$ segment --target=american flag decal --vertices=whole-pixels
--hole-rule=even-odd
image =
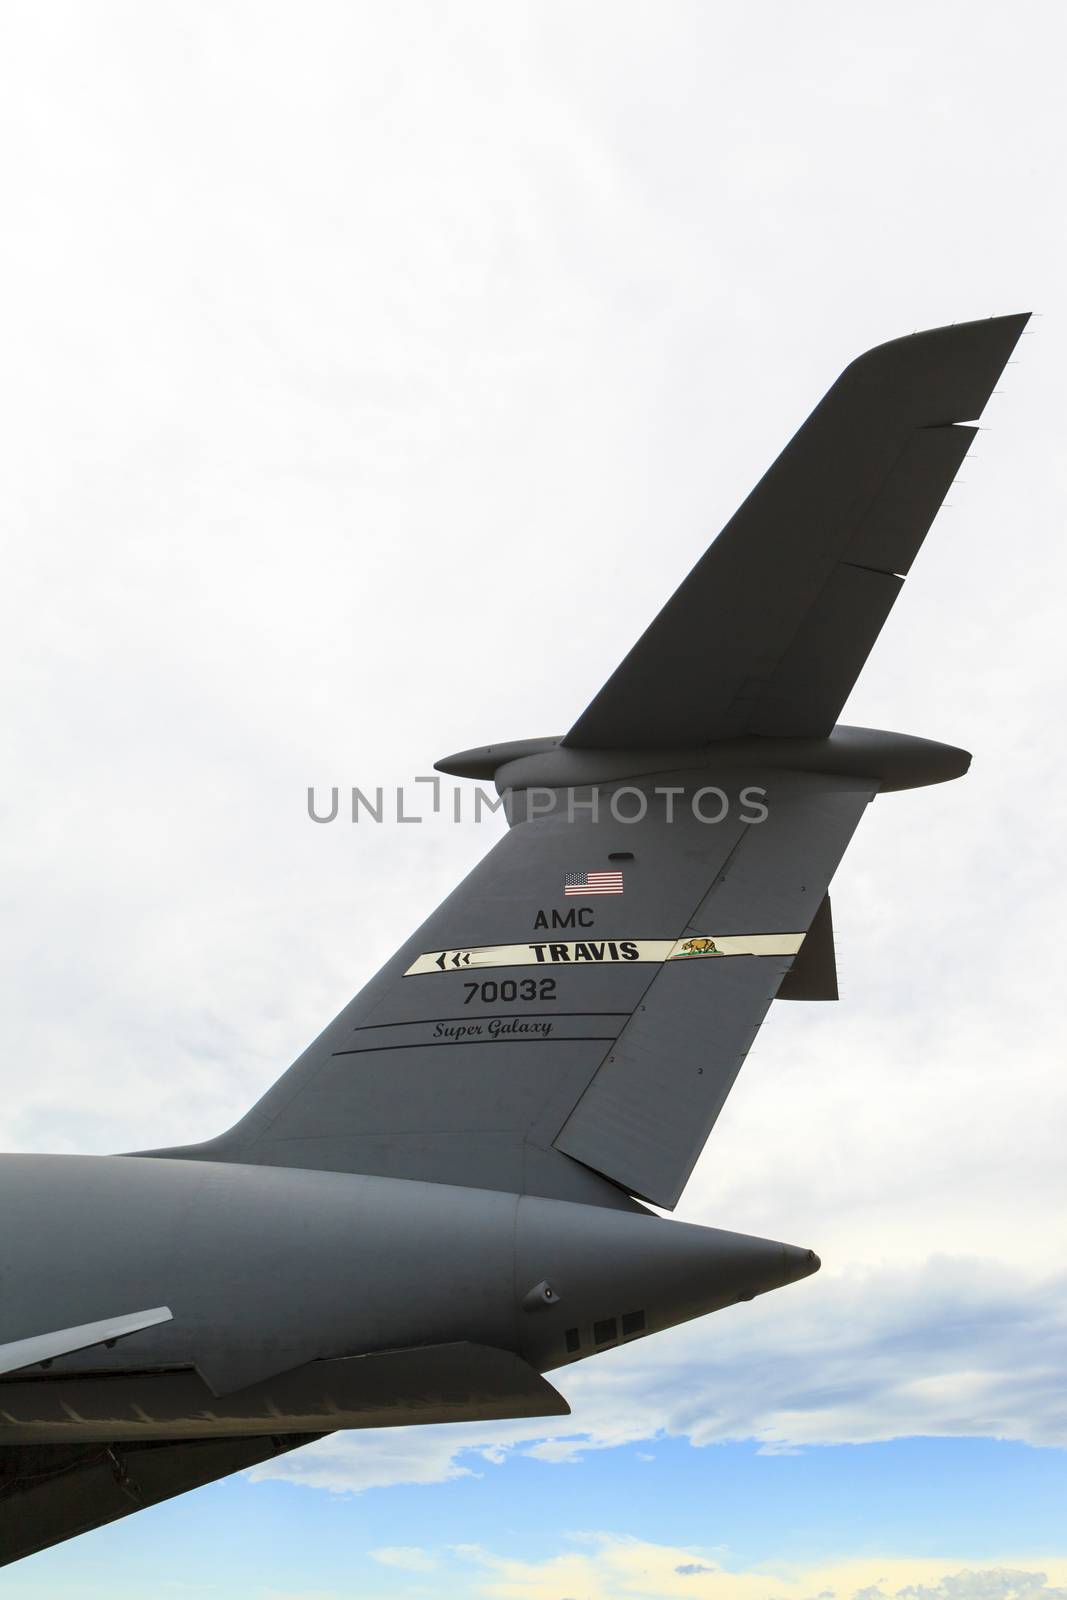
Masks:
[[[587,872],[570,872],[565,875],[564,884],[564,896],[571,896],[621,895],[624,891],[622,870],[603,870]]]

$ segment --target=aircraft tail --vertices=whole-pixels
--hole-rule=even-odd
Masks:
[[[563,740],[528,740],[466,752],[438,764],[445,771],[493,779],[513,799],[511,830],[243,1119],[218,1140],[150,1154],[381,1174],[620,1206],[675,1205],[773,998],[837,997],[827,886],[868,802],[877,794],[961,775],[970,757],[928,741],[833,725],[975,431],[959,422],[978,417],[1027,319],[1019,315],[939,329],[878,347],[849,367]]]

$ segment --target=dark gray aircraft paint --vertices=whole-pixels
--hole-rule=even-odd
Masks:
[[[837,725],[837,718],[970,443],[979,416],[1027,320],[1020,315],[932,330],[881,346],[852,363],[567,734],[488,746],[437,763],[444,772],[496,782],[512,825],[494,849],[235,1127],[206,1144],[114,1157],[0,1157],[0,1562],[8,1562],[341,1428],[566,1414],[568,1406],[544,1373],[810,1275],[820,1264],[810,1249],[666,1220],[647,1208],[674,1208],[772,1000],[837,998],[829,883],[867,804],[878,795],[961,776],[968,754],[921,738]]]

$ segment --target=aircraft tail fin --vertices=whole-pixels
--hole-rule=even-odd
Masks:
[[[862,813],[874,794],[961,775],[969,757],[944,745],[833,725],[975,431],[959,423],[979,416],[1027,318],[1010,316],[938,329],[883,345],[852,363],[564,739],[527,740],[466,753],[439,765],[470,776],[491,776],[526,799],[506,836],[234,1128],[209,1143],[147,1154],[373,1173],[612,1205],[675,1205],[773,998],[835,998],[837,976],[827,887]]]
[[[204,1145],[141,1153],[409,1177],[627,1208],[641,1200],[674,1207],[765,1015],[798,955],[839,860],[878,783],[874,779],[752,768],[722,784],[729,803],[718,823],[706,807],[715,772],[668,772],[597,787],[599,818],[568,819],[568,790],[554,790],[552,813],[517,822],[470,875],[240,1122]],[[612,798],[624,788],[628,814],[637,795],[645,813],[638,822],[613,815]],[[749,785],[762,797],[750,811],[738,798]]]

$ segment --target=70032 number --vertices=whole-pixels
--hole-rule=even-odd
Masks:
[[[464,987],[466,991],[464,1004],[469,1004],[477,998],[482,1003],[489,1005],[500,1003],[512,1003],[517,1001],[556,1000],[556,979],[549,977],[539,979],[529,978],[518,980],[507,979],[499,981],[465,982]]]

